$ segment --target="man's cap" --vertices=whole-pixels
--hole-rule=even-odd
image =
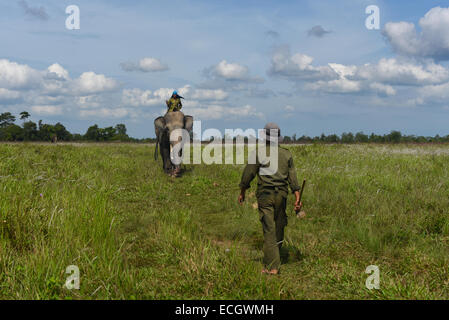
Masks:
[[[173,91],[172,96],[175,96],[179,98],[184,99],[183,97],[179,95],[177,91],[175,91],[177,90]]]
[[[264,128],[264,133],[262,138],[266,139],[268,141],[272,141],[277,142],[279,143],[283,141],[283,137],[281,136],[281,132],[279,127],[276,123],[272,122],[270,122],[266,124]],[[271,136],[271,130],[277,130],[277,136]]]

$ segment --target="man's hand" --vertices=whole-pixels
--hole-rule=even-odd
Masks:
[[[241,189],[241,190],[240,194],[238,198],[238,202],[241,206],[245,200],[245,195],[246,191],[245,189]]]
[[[303,205],[301,201],[297,201],[296,203],[295,201],[295,206],[294,208],[295,212],[299,212],[301,209]]]
[[[295,195],[296,201],[295,199],[295,204],[294,208],[295,212],[299,212],[301,209],[303,205],[301,201],[300,200],[300,195],[299,191],[295,191]]]

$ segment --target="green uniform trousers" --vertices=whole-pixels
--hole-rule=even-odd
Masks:
[[[279,270],[280,266],[280,251],[284,238],[284,229],[287,224],[286,206],[287,198],[287,193],[276,189],[262,189],[257,195],[260,220],[262,224],[264,237],[264,247],[263,245],[264,257],[263,261],[265,266],[268,270],[276,269]]]

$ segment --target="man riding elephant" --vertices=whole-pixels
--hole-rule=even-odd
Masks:
[[[158,151],[158,147],[160,147],[160,152],[163,162],[164,171],[171,176],[178,176],[181,170],[182,149],[184,143],[190,139],[190,133],[193,127],[193,117],[184,115],[181,111],[173,111],[172,112],[168,112],[163,116],[156,118],[154,122],[156,138],[156,145],[154,157],[157,159]]]
[[[183,97],[178,95],[177,90],[173,91],[171,98],[168,100],[166,100],[167,108],[168,108],[167,113],[169,112],[173,112],[180,111],[182,107],[181,99],[185,99]]]

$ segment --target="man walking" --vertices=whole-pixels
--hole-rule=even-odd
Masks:
[[[279,147],[278,143],[282,141],[279,127],[274,123],[268,123],[264,128],[266,147],[267,151],[271,154],[277,154],[277,169],[267,173],[266,168],[271,166],[266,160],[262,161],[258,155],[254,164],[248,163],[244,169],[240,185],[241,191],[237,201],[241,204],[244,202],[246,190],[250,187],[250,184],[256,175],[258,176],[257,197],[259,214],[263,229],[264,239],[264,244],[263,248],[264,254],[264,266],[262,273],[275,275],[279,273],[280,267],[280,249],[282,245],[284,237],[284,229],[287,224],[286,205],[288,193],[288,185],[296,197],[295,206],[295,211],[300,211],[302,204],[299,199],[300,195],[299,192],[300,188],[297,178],[292,156],[289,150]],[[270,148],[278,148],[275,150],[270,150]],[[270,141],[273,143],[270,147]]]

